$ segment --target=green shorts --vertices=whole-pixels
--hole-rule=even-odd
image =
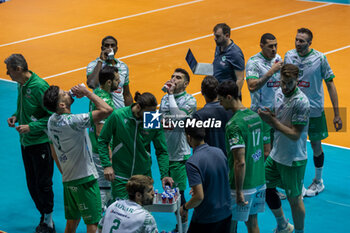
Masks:
[[[288,197],[296,197],[301,195],[303,186],[307,160],[300,161],[294,162],[292,166],[287,166],[279,163],[275,161],[269,156],[265,162],[265,172],[266,182],[267,188],[272,188],[279,187],[284,189]]]
[[[129,180],[119,178],[115,178],[113,182],[112,183],[112,192],[113,202],[117,199],[115,198],[124,199],[128,199],[128,193],[126,189],[126,185],[128,181]]]
[[[97,180],[93,180],[85,183],[75,185],[73,184],[64,184],[64,196],[65,218],[68,220],[78,220],[81,216],[86,224],[94,224],[98,223],[101,218],[101,201],[100,192]]]
[[[186,160],[181,160],[183,161],[169,161],[169,169],[170,177],[172,177],[175,183],[179,189],[180,191],[184,191],[186,189],[187,185],[187,176],[185,164],[186,164]]]
[[[126,185],[128,181],[126,178],[124,179],[116,177],[115,177],[114,181],[111,183],[112,191],[112,198],[113,198],[112,202],[113,202],[117,199],[115,198],[124,199],[128,199],[128,193],[126,189]],[[150,172],[146,174],[143,175],[147,176],[152,177],[152,174],[150,169]],[[136,175],[135,173],[134,175]]]
[[[263,144],[270,144],[271,142],[271,138],[273,135],[273,129],[270,125],[263,121]]]
[[[309,140],[312,141],[317,141],[322,140],[328,137],[328,132],[326,119],[325,114],[323,111],[322,114],[320,117],[309,118],[309,128],[308,132]]]

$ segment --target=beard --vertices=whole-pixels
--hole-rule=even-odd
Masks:
[[[153,203],[153,196],[152,198],[148,198],[144,196],[143,195],[142,204],[145,205],[152,205]]]

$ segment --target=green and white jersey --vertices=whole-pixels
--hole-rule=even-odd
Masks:
[[[274,134],[273,148],[270,154],[271,158],[277,162],[284,165],[288,166],[292,166],[293,161],[297,161],[306,160],[307,158],[306,142],[307,138],[308,127],[310,111],[310,106],[309,101],[305,94],[297,87],[294,92],[288,96],[285,96],[280,88],[276,93],[275,102],[275,113],[278,120],[284,125],[290,127],[293,125],[304,125],[304,128],[298,140],[293,140],[289,138],[280,131],[276,130]]]
[[[120,82],[118,87],[119,88],[110,94],[112,94],[112,98],[115,108],[118,109],[125,106],[123,92],[124,85],[125,86],[129,84],[129,70],[127,65],[123,62],[115,58],[116,63],[114,66],[118,68],[118,70],[120,78]],[[99,58],[97,58],[97,59],[89,63],[87,67],[86,74],[89,75],[92,73],[98,62]],[[102,68],[107,65],[111,65],[112,64],[105,62],[107,61],[103,61],[102,66]]]
[[[94,94],[95,94],[98,96],[110,106],[113,108],[114,108],[111,93],[109,93],[100,88],[98,88],[94,90]],[[89,135],[92,146],[92,152],[98,154],[98,144],[97,140],[98,138],[96,134],[96,127],[94,123],[89,129]],[[90,101],[89,106],[89,111],[91,112],[95,110],[96,110],[96,108],[95,104]],[[105,122],[105,120],[103,120],[99,122],[102,124],[106,123]]]
[[[254,189],[259,186],[265,184],[264,152],[263,143],[263,126],[262,121],[258,114],[249,109],[243,109],[236,112],[226,125],[226,143],[228,158],[228,162],[230,170],[229,173],[229,178],[231,189],[236,189],[235,183],[234,164],[234,159],[232,151],[234,149],[241,148],[245,148],[245,160],[246,168],[243,189],[248,190]]]
[[[286,53],[284,62],[287,64],[289,63],[298,66],[299,70],[299,81],[298,86],[303,93],[305,93],[309,100],[311,109],[310,112],[310,117],[319,117],[322,115],[324,104],[324,92],[322,82],[324,79],[326,83],[331,80],[335,77],[325,55],[322,53],[313,49],[305,56],[300,56],[294,48]]]
[[[196,110],[197,103],[195,98],[191,95],[185,92],[183,92],[178,94],[174,94],[175,100],[179,110],[184,112],[184,115],[179,116],[179,115],[174,116],[171,112],[169,101],[169,95],[167,94],[162,98],[159,110],[163,117],[167,123],[167,126],[163,125],[164,130],[166,139],[169,156],[169,161],[179,161],[186,160],[190,156],[191,152],[190,146],[188,145],[185,134],[184,128],[180,128],[179,126],[173,127],[169,122],[179,121],[184,120],[192,115]]]
[[[278,88],[279,88],[280,84],[280,70],[270,77],[268,81],[258,90],[254,92],[250,92],[251,100],[251,110],[256,112],[260,108],[269,107],[267,108],[273,109],[273,105],[275,93]],[[246,67],[246,79],[259,79],[263,77],[271,68],[273,64],[277,62],[282,60],[280,55],[276,54],[275,58],[271,59],[265,58],[261,52],[249,58]]]
[[[93,175],[94,178],[98,178],[98,176],[92,156],[91,145],[86,128],[90,128],[93,123],[91,113],[77,114],[64,114],[60,115],[55,113],[49,118],[48,125],[48,135],[54,146],[62,171],[62,178],[63,182],[66,182],[84,178]]]
[[[100,221],[98,225],[98,229],[102,229],[102,233],[119,233],[117,232],[125,233],[129,232],[136,233],[157,233],[158,231],[156,223],[154,217],[146,210],[140,205],[135,202],[129,200],[125,200],[119,199],[110,205],[107,209],[104,217]]]

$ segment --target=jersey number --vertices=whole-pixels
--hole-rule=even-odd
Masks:
[[[256,129],[252,131],[253,143],[253,147],[258,146],[259,146],[260,140],[260,129]]]
[[[113,223],[117,223],[111,227],[110,232],[111,233],[113,233],[113,230],[117,230],[119,228],[120,224],[120,220],[119,219],[115,219],[113,222]]]

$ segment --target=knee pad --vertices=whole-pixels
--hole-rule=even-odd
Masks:
[[[315,167],[318,168],[319,168],[323,167],[324,161],[324,154],[322,151],[322,154],[316,157],[315,155],[313,158]]]
[[[277,192],[276,188],[267,188],[266,191],[266,201],[270,209],[279,209],[281,206],[281,201],[277,193]]]

